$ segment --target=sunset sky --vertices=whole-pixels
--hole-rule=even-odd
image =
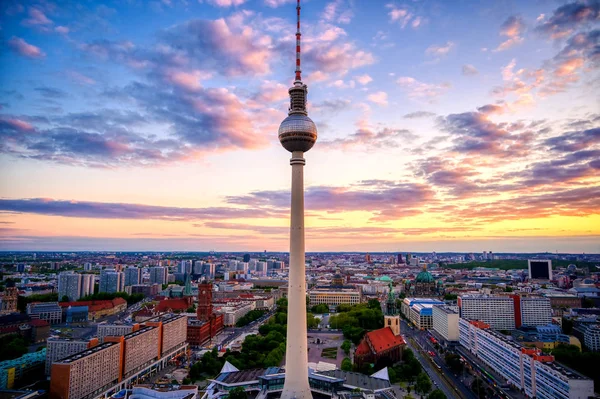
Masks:
[[[493,1],[441,0],[384,1],[374,0],[302,0],[303,78],[309,89],[309,113],[319,129],[319,140],[306,156],[305,178],[307,251],[389,251],[600,252],[600,1],[506,0]],[[151,250],[284,251],[288,250],[290,155],[277,141],[277,128],[287,113],[287,88],[292,84],[294,67],[295,1],[286,0],[231,0],[7,1],[0,4],[0,250]]]

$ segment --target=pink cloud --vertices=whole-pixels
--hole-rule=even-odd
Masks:
[[[367,99],[372,102],[378,105],[383,106],[387,106],[388,104],[388,96],[386,92],[382,91],[378,91],[367,96]]]
[[[22,24],[26,26],[43,26],[52,25],[53,23],[42,11],[37,8],[29,7],[28,14],[28,18],[22,21]]]
[[[38,47],[34,45],[27,43],[24,39],[13,36],[8,42],[8,46],[14,51],[23,56],[30,58],[43,58],[46,54]]]
[[[11,118],[7,119],[0,119],[3,122],[16,130],[26,132],[30,132],[35,130],[35,128],[29,123],[25,121],[18,119],[14,118]]]

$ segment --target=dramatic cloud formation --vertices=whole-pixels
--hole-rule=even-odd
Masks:
[[[556,5],[546,2],[515,2],[508,13],[490,12],[489,7],[474,1],[457,8],[423,2],[326,0],[302,3],[302,79],[308,86],[308,111],[319,130],[319,141],[305,158],[307,241],[318,250],[395,250],[402,248],[477,250],[481,242],[508,251],[561,249],[590,252],[600,250],[593,238],[600,236],[599,178],[600,174],[600,116],[596,108],[600,59],[599,1],[571,0]],[[6,77],[0,96],[0,157],[6,189],[0,193],[1,248],[142,248],[286,250],[289,230],[289,156],[277,141],[277,130],[289,107],[288,90],[295,78],[295,0],[230,0],[117,2],[106,4],[34,1],[0,3],[5,51],[0,56]],[[475,31],[455,29],[466,20],[478,20]]]
[[[150,219],[180,221],[193,221],[211,219],[233,219],[251,217],[261,217],[284,216],[279,211],[262,209],[248,209],[228,207],[198,208],[186,208],[155,206],[136,204],[91,202],[81,201],[65,201],[39,198],[37,199],[0,199],[0,210],[5,212],[18,213],[27,213],[77,218],[112,219]]]

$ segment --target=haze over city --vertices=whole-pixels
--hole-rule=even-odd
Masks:
[[[309,86],[308,109],[320,132],[316,148],[305,156],[306,251],[333,251],[600,252],[600,136],[598,106],[598,23],[600,8],[598,1],[555,2],[549,1],[462,2],[454,1],[311,1],[303,5],[303,81]],[[0,123],[0,250],[288,251],[289,247],[290,155],[278,144],[277,128],[286,115],[288,88],[293,81],[294,1],[283,0],[147,1],[143,2],[93,2],[3,1],[0,7],[2,33]]]

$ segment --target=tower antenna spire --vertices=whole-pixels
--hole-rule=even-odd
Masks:
[[[295,78],[295,82],[301,82],[301,42],[300,19],[300,10],[301,12],[300,0],[297,0],[297,21],[296,44],[296,61]]]

